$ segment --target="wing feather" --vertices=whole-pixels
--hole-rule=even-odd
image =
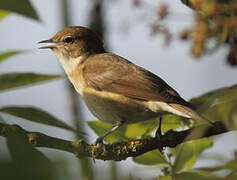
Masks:
[[[140,67],[121,57],[114,54],[105,53],[91,56],[86,62],[85,67],[83,70],[84,76],[86,80],[88,85],[98,90],[111,92],[123,95],[130,98],[139,100],[144,101],[160,101],[168,103],[174,103],[184,105],[190,107],[191,105],[180,97],[178,93],[173,89],[164,81],[160,78],[154,74]]]

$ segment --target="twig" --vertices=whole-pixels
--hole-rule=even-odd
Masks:
[[[167,147],[175,147],[183,142],[202,138],[220,134],[230,131],[225,126],[223,122],[215,122],[212,127],[205,125],[201,125],[194,128],[182,131],[177,132],[177,131],[170,130],[160,137],[160,141],[155,138],[133,140],[126,142],[119,142],[111,144],[101,145],[90,145],[83,140],[73,141],[62,140],[62,139],[51,137],[41,133],[37,132],[30,132],[25,130],[17,125],[11,125],[0,123],[0,136],[8,137],[9,133],[16,131],[24,135],[28,140],[31,145],[35,147],[44,147],[49,148],[66,151],[75,154],[79,158],[87,157],[91,157],[95,159],[108,160],[112,160],[119,161],[124,160],[129,157],[135,157],[155,149]]]

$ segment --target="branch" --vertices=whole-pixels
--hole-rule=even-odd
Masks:
[[[230,131],[225,127],[224,123],[219,121],[214,123],[212,128],[206,125],[201,125],[194,128],[178,132],[171,130],[167,132],[161,136],[160,141],[155,138],[133,140],[126,142],[119,142],[111,144],[102,145],[98,146],[94,145],[90,145],[83,140],[73,141],[62,140],[62,139],[51,137],[41,133],[37,132],[30,132],[25,130],[17,125],[9,125],[0,123],[0,136],[6,137],[13,132],[17,132],[23,134],[27,139],[32,146],[37,147],[44,147],[49,148],[66,151],[75,154],[79,158],[87,157],[91,157],[95,159],[108,160],[112,160],[119,161],[124,160],[129,157],[135,157],[155,149],[167,147],[175,147],[183,142],[202,138],[220,134]]]

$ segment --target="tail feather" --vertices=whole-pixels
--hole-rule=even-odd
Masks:
[[[203,122],[212,126],[212,123],[208,120],[197,113],[197,112],[190,108],[186,106],[178,104],[169,104],[171,107],[180,112],[182,112],[181,116],[189,118],[196,120],[198,120],[203,121]]]

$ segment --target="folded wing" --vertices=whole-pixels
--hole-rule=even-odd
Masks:
[[[179,94],[160,78],[154,74],[138,66],[119,56],[113,54],[105,53],[92,56],[87,60],[86,65],[84,76],[88,83],[88,85],[96,89],[115,93],[120,94],[133,99],[144,101],[159,101],[169,103],[181,104],[186,106],[191,107],[191,105],[180,97]],[[100,61],[101,58],[104,61]]]

